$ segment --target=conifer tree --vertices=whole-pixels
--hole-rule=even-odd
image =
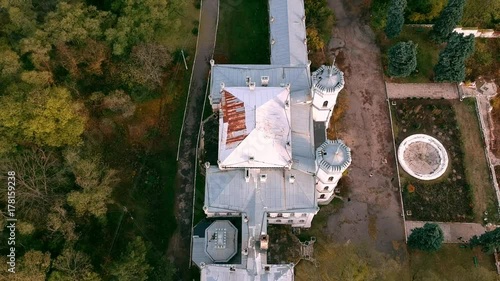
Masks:
[[[445,48],[441,51],[437,65],[434,68],[434,80],[438,82],[448,81],[449,82],[462,82],[465,78],[465,60],[473,53],[474,47],[474,35],[465,36],[454,32],[451,36]]]
[[[399,35],[402,29],[404,22],[404,13],[407,4],[406,0],[392,0],[388,11],[387,20],[387,24],[385,30],[385,32],[388,38],[393,38]]]
[[[465,0],[449,0],[448,4],[443,10],[439,16],[430,33],[431,39],[436,42],[441,43],[446,41],[457,25],[460,21],[462,17]]]
[[[417,52],[417,45],[410,41],[407,42],[400,42],[391,47],[388,52],[389,62],[389,66],[388,70],[390,75],[394,77],[405,77],[410,75],[416,69],[417,65],[417,60],[416,56]]]
[[[437,224],[433,223],[426,223],[422,228],[414,228],[408,239],[408,246],[412,248],[424,251],[435,251],[440,249],[442,244],[444,240],[444,236],[443,232]]]
[[[493,253],[495,249],[500,249],[500,228],[497,227],[496,229],[491,231],[486,232],[477,238],[476,234],[470,241],[470,245],[473,247],[478,245],[482,247],[483,252],[489,253]]]

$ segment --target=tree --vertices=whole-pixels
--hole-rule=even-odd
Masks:
[[[113,54],[118,56],[128,54],[133,46],[141,42],[146,43],[152,42],[155,37],[157,31],[165,32],[166,30],[171,31],[178,29],[180,25],[180,21],[173,18],[172,10],[176,5],[180,5],[181,1],[147,0],[125,0],[117,13],[120,14],[114,27],[105,31],[106,39],[112,46],[112,50]]]
[[[74,280],[89,281],[96,281],[100,280],[99,275],[93,271],[93,268],[90,261],[90,258],[85,254],[77,251],[70,246],[67,246],[63,251],[56,259],[53,264],[53,269],[55,269],[51,274],[48,280],[51,281],[70,281]]]
[[[46,281],[46,275],[49,269],[51,260],[49,251],[45,253],[38,251],[30,250],[23,255],[20,260],[18,267],[15,274],[11,274],[11,278],[8,280],[21,281]]]
[[[89,151],[85,151],[74,149],[68,149],[65,153],[66,162],[74,174],[76,184],[82,189],[70,192],[67,197],[68,204],[74,208],[78,216],[82,216],[90,214],[98,218],[103,218],[107,211],[107,205],[112,202],[111,198],[112,188],[117,181],[116,171],[107,168],[102,162],[100,155],[97,154],[91,155]]]
[[[42,28],[47,35],[46,40],[53,45],[63,42],[65,43],[69,42],[79,44],[83,43],[89,38],[100,38],[103,34],[101,26],[108,14],[107,12],[99,11],[93,6],[85,5],[82,3],[74,3],[61,2],[57,5],[57,9],[53,12],[48,13],[45,19],[45,22]]]
[[[409,13],[408,19],[412,22],[430,22],[436,18],[440,14],[447,2],[447,0],[409,0],[407,5],[408,15]]]
[[[146,260],[146,256],[148,249],[142,238],[138,236],[132,241],[128,243],[126,251],[124,252],[119,260],[113,263],[110,269],[110,274],[118,280],[123,281],[143,281],[147,279],[149,271],[152,269]]]
[[[161,45],[153,43],[147,43],[145,44],[140,44],[133,47],[131,56],[134,63],[130,70],[132,79],[139,84],[146,85],[153,89],[162,85],[162,76],[164,72],[164,68],[171,62],[171,57],[166,48]]]
[[[460,21],[462,17],[465,0],[449,0],[448,4],[443,10],[436,21],[430,33],[431,38],[433,41],[441,43],[446,41],[450,36],[454,29]]]
[[[18,55],[8,47],[4,48],[3,49],[0,45],[0,79],[5,78],[11,76],[15,74],[20,70],[21,66],[20,59]]]
[[[23,220],[32,223],[38,228],[45,228],[44,222],[50,209],[61,196],[62,188],[67,182],[67,171],[61,164],[57,156],[51,151],[38,148],[32,148],[19,151],[14,155],[9,155],[5,156],[0,159],[0,170],[12,170],[16,171],[17,178],[16,179],[16,205]]]
[[[441,51],[437,65],[434,68],[434,80],[438,82],[448,81],[451,82],[462,82],[465,78],[465,60],[474,52],[474,35],[464,36],[455,32],[451,36],[445,48]]]
[[[307,39],[308,49],[314,51],[318,51],[323,50],[324,46],[324,43],[320,36],[319,37],[318,31],[316,28],[312,27],[306,29],[307,33]]]
[[[407,4],[406,0],[392,0],[388,11],[387,20],[387,24],[385,30],[385,32],[388,38],[393,38],[399,35],[401,31],[404,24],[404,13]]]
[[[476,235],[472,237],[470,241],[470,245],[473,247],[477,246],[481,246],[482,247],[482,251],[487,253],[489,254],[493,253],[496,249],[500,249],[500,227],[495,228],[497,229],[483,233],[481,236],[477,237]]]
[[[400,42],[391,47],[388,51],[389,64],[389,68],[388,70],[390,75],[396,77],[405,77],[410,75],[416,69],[417,65],[417,60],[416,56],[417,52],[417,45],[410,41],[407,42]]]
[[[433,223],[427,223],[422,227],[413,229],[408,239],[408,246],[412,248],[424,251],[435,251],[440,249],[442,244],[444,240],[444,236],[443,232],[437,224]]]

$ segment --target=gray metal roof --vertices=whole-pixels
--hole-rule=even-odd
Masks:
[[[218,265],[207,265],[201,269],[201,281],[219,281],[223,280],[244,281],[290,281],[294,280],[294,266],[287,264],[281,265],[261,265],[264,267],[259,270],[263,273],[256,275],[245,269],[231,267]]]
[[[321,146],[317,148],[316,153],[316,158],[318,162],[320,167],[326,171],[331,172],[337,171],[342,173],[352,162],[350,148],[345,145],[341,140],[326,140]]]
[[[295,210],[308,210],[315,211],[317,206],[314,185],[314,177],[310,175],[294,169],[291,170],[279,168],[253,169],[249,172],[250,175],[247,182],[245,176],[245,169],[223,170],[219,170],[218,167],[211,167],[207,170],[206,181],[205,200],[206,208],[211,212],[241,212],[254,213],[254,210],[280,211]],[[292,184],[289,179],[292,175],[295,180]],[[260,178],[265,175],[265,182]]]
[[[208,256],[215,262],[227,262],[236,254],[237,250],[237,238],[238,232],[236,228],[227,220],[217,220],[210,225],[205,231],[205,250]]]
[[[269,0],[270,24],[271,64],[276,65],[304,65],[308,63],[304,4],[304,0]]]

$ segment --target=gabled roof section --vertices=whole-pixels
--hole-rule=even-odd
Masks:
[[[269,167],[283,167],[290,166],[292,161],[290,111],[289,100],[290,92],[288,87],[256,87],[252,89],[248,87],[229,87],[223,89],[223,94],[219,130],[219,167],[224,168]]]
[[[269,0],[270,18],[271,64],[292,65],[305,65],[308,63],[306,34],[305,19],[304,0]]]

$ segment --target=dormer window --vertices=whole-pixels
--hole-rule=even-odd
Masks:
[[[323,103],[323,107],[326,108],[328,105],[328,101],[324,101]]]

